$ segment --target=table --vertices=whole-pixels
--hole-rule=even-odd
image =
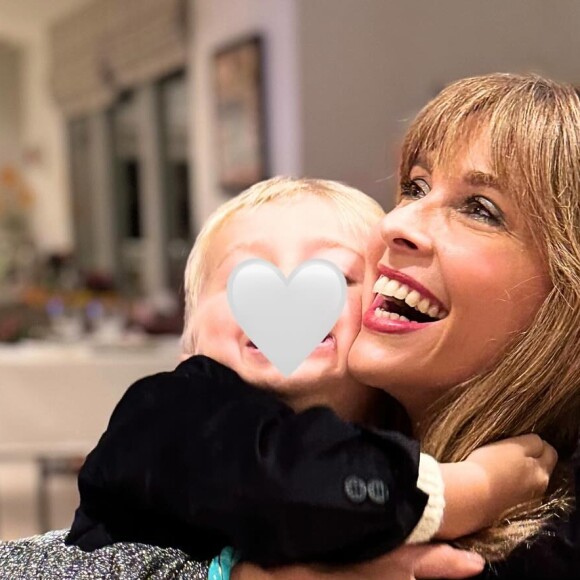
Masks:
[[[35,461],[39,468],[38,506],[41,530],[47,530],[47,478],[53,473],[63,469],[69,459],[84,456],[92,449],[105,429],[113,408],[126,390],[135,380],[150,374],[173,369],[179,361],[179,346],[177,337],[166,339],[151,340],[141,345],[122,348],[85,342],[70,344],[48,343],[30,343],[0,347],[0,461],[16,460]]]

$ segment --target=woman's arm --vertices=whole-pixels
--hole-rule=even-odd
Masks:
[[[265,570],[255,565],[246,563],[235,566],[231,575],[231,580],[382,580],[413,580],[445,578],[449,579],[468,578],[483,571],[484,561],[478,554],[456,549],[444,544],[439,545],[409,546],[399,548],[388,554],[365,563],[333,568],[314,566],[297,565],[269,570]]]

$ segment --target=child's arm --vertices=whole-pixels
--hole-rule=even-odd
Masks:
[[[550,476],[557,462],[557,454],[554,448],[545,442],[537,435],[531,434],[504,440],[479,448],[473,452],[463,462],[440,465],[445,487],[445,499],[446,503],[443,522],[436,535],[440,539],[454,539],[487,527],[494,523],[509,509],[542,496],[548,485]]]
[[[401,544],[414,528],[414,541],[426,541],[439,529],[442,513],[442,487],[438,463],[423,454],[419,469],[418,443],[398,433],[363,429],[342,421],[330,409],[316,408],[297,414],[272,395],[246,385],[234,372],[204,357],[193,357],[172,373],[163,373],[138,382],[128,390],[114,412],[105,435],[87,459],[79,478],[81,501],[68,541],[89,550],[122,540],[177,547],[200,559],[211,558],[225,545],[233,545],[254,562],[271,565],[299,561],[346,562],[372,558]],[[451,496],[447,522],[454,522],[453,510],[456,503]]]
[[[83,466],[79,479],[81,503],[67,541],[89,550],[122,540],[177,547],[198,559],[212,558],[224,545],[233,545],[254,562],[269,565],[298,561],[358,562],[381,554],[402,543],[420,519],[428,498],[417,486],[419,452],[418,443],[395,432],[364,429],[340,420],[330,409],[319,407],[296,414],[272,394],[246,385],[233,371],[205,357],[192,357],[172,373],[163,373],[133,384],[114,411],[106,432]]]

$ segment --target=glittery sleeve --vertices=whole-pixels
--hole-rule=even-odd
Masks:
[[[68,530],[61,530],[19,540],[0,543],[0,580],[33,580],[43,579],[76,580],[110,580],[114,578],[126,580],[164,580],[208,580],[209,562],[195,562],[182,552],[171,548],[166,549],[142,544],[118,543],[90,553],[85,552],[74,546],[65,546],[64,541]]]

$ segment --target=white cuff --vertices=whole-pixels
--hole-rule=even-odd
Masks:
[[[420,453],[419,469],[417,487],[429,496],[427,504],[420,520],[405,542],[411,544],[427,542],[434,536],[441,526],[445,506],[444,489],[444,484],[439,464],[431,455]]]

